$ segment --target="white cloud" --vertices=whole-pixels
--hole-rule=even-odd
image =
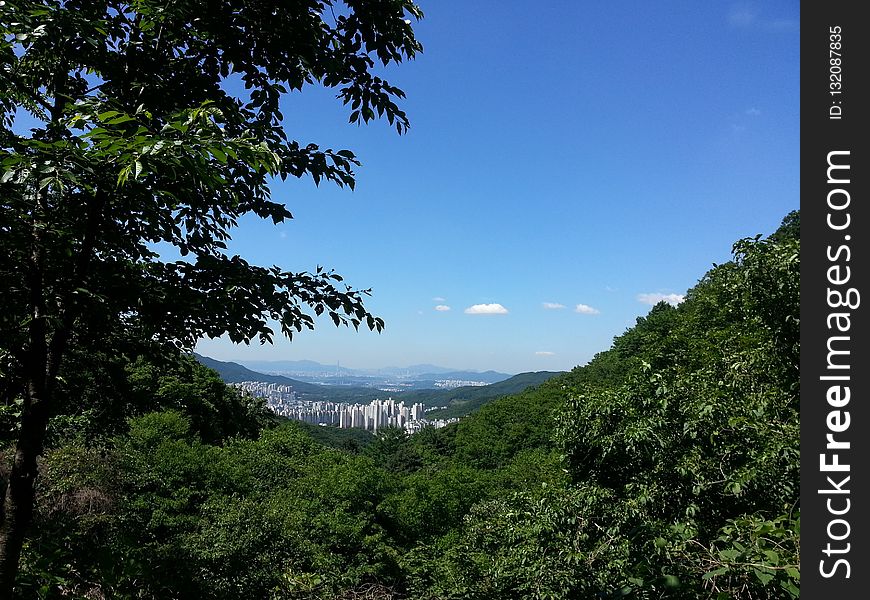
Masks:
[[[451,310],[451,307],[446,305],[438,305],[434,307],[434,310],[441,312],[445,312]]]
[[[555,354],[554,352],[548,351],[539,351],[535,352],[535,355],[540,356],[554,356]]]
[[[669,294],[655,293],[642,293],[637,296],[638,301],[646,304],[653,305],[657,304],[662,301],[664,301],[674,306],[679,304],[684,301],[685,296],[681,294],[677,294],[673,293]]]
[[[562,304],[558,303],[548,302],[543,302],[542,304],[543,308],[550,310],[561,309],[567,308],[566,307],[566,306]]]
[[[479,315],[477,314],[507,314],[508,310],[500,304],[496,303],[490,304],[477,304],[466,308],[464,312],[467,314]]]
[[[432,299],[434,302],[441,303],[445,302],[447,300],[443,297],[437,296]]]
[[[760,116],[762,113],[760,109],[753,107],[751,107],[745,111],[745,115],[746,114],[750,116]]]
[[[600,314],[599,310],[585,304],[578,304],[575,309],[575,312],[582,314],[595,315]]]
[[[282,239],[287,239],[288,235],[286,231],[280,231],[279,233],[279,237]]]

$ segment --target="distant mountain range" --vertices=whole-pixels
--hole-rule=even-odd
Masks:
[[[511,374],[497,372],[492,370],[484,371],[456,370],[429,364],[421,364],[404,367],[388,367],[376,369],[355,369],[333,365],[326,365],[315,361],[305,360],[295,361],[284,360],[280,361],[244,361],[240,363],[249,369],[262,373],[284,375],[293,377],[344,378],[383,378],[400,380],[431,381],[450,379],[494,383],[510,378]]]
[[[300,398],[306,400],[357,403],[367,403],[375,399],[389,397],[403,401],[407,404],[422,402],[428,407],[444,407],[445,411],[439,411],[438,417],[459,416],[470,413],[492,399],[518,393],[533,385],[537,385],[563,372],[530,372],[511,376],[490,371],[484,373],[444,370],[440,373],[433,372],[432,365],[422,365],[418,377],[434,378],[415,380],[415,388],[402,391],[395,389],[386,390],[358,385],[334,385],[311,383],[281,375],[267,374],[251,369],[239,363],[220,361],[194,353],[198,361],[217,372],[226,383],[236,383],[244,381],[258,381],[291,386]],[[502,379],[484,386],[463,386],[450,389],[436,389],[434,381],[448,379],[475,381],[485,381],[481,376],[495,377],[504,375]],[[322,366],[312,361],[272,361],[247,364],[306,363]],[[426,390],[418,386],[429,384]]]

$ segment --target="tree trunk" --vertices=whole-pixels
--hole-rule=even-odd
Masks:
[[[35,482],[38,472],[37,458],[42,452],[49,414],[48,407],[53,387],[47,372],[48,359],[45,318],[39,309],[33,311],[34,317],[30,325],[31,344],[26,367],[27,387],[25,392],[18,440],[9,476],[0,505],[0,598],[11,598],[18,571],[19,561],[25,536],[33,517]]]
[[[75,261],[64,293],[51,320],[54,324],[50,331],[45,296],[46,289],[43,241],[45,201],[44,196],[37,191],[35,198],[33,237],[28,276],[30,316],[28,349],[24,358],[24,375],[22,379],[26,382],[19,435],[8,480],[4,486],[0,485],[0,599],[11,598],[17,576],[25,535],[32,521],[35,501],[35,483],[38,472],[37,458],[42,454],[47,425],[55,399],[56,383],[63,358],[66,352],[78,310],[73,294],[75,288],[81,285],[88,272],[103,209],[107,200],[106,194],[98,194],[88,205],[85,229],[79,255]]]
[[[35,482],[38,470],[37,458],[42,453],[49,413],[54,377],[49,368],[49,333],[45,298],[44,249],[45,199],[37,189],[34,194],[34,204],[31,252],[28,263],[27,279],[30,314],[27,351],[24,357],[24,378],[27,387],[23,390],[23,403],[20,429],[10,472],[0,504],[0,598],[11,598],[17,575],[25,534],[32,520],[35,495]]]
[[[0,589],[0,598],[11,598],[18,571],[20,557],[26,532],[32,520],[35,496],[34,491],[37,472],[37,457],[41,454],[48,418],[45,399],[30,396],[30,405],[22,416],[22,424],[10,474],[0,506]]]
[[[9,476],[4,486],[0,483],[0,599],[12,598],[25,536],[33,517],[35,501],[35,484],[38,473],[38,457],[42,454],[48,421],[55,400],[56,382],[62,360],[66,352],[76,313],[72,294],[88,267],[97,233],[105,194],[88,204],[83,243],[60,301],[54,306],[55,314],[49,315],[46,304],[46,278],[45,244],[52,240],[45,237],[50,220],[50,189],[35,188],[33,192],[32,235],[27,280],[30,315],[28,347],[24,357],[24,397],[19,434]],[[71,81],[68,64],[61,51],[52,86],[53,104],[49,107],[50,119],[46,129],[48,140],[57,142],[70,133],[63,123],[64,111],[69,100],[67,93]],[[64,289],[55,281],[55,291]]]

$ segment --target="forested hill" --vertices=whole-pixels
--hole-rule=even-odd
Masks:
[[[612,598],[797,598],[799,594],[799,249],[797,212],[790,214],[775,235],[737,241],[733,260],[709,270],[679,306],[657,305],[588,364],[515,394],[495,399],[453,425],[408,436],[398,429],[384,429],[370,443],[348,436],[334,449],[318,443],[301,423],[269,421],[260,406],[222,384],[214,372],[181,355],[175,367],[152,367],[140,360],[124,368],[122,380],[99,380],[105,395],[90,390],[94,403],[88,412],[71,408],[51,421],[52,438],[40,467],[40,492],[33,534],[24,551],[18,597],[158,598],[347,600],[413,600]],[[116,391],[133,394],[123,421],[108,409]],[[116,427],[83,427],[100,419]]]
[[[266,374],[251,370],[236,362],[220,361],[194,352],[194,357],[201,363],[207,367],[216,371],[225,382],[230,383],[235,383],[249,381],[255,381],[293,386],[302,385],[307,385],[302,382],[283,376]]]
[[[420,390],[405,392],[395,398],[404,400],[406,404],[410,403],[421,402],[428,406],[439,406],[444,408],[430,415],[436,418],[447,418],[464,416],[473,412],[495,398],[519,393],[530,387],[539,385],[563,373],[564,372],[538,371],[517,374],[506,380],[484,386],[464,386],[453,389],[441,390]]]

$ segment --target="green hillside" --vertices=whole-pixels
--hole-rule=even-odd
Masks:
[[[429,418],[447,418],[464,416],[473,412],[488,402],[496,398],[519,393],[531,386],[536,386],[560,374],[560,372],[535,372],[521,373],[503,381],[485,386],[465,386],[447,390],[422,390],[403,393],[397,397],[407,403],[422,402],[428,407],[435,405],[444,409],[428,413]]]

